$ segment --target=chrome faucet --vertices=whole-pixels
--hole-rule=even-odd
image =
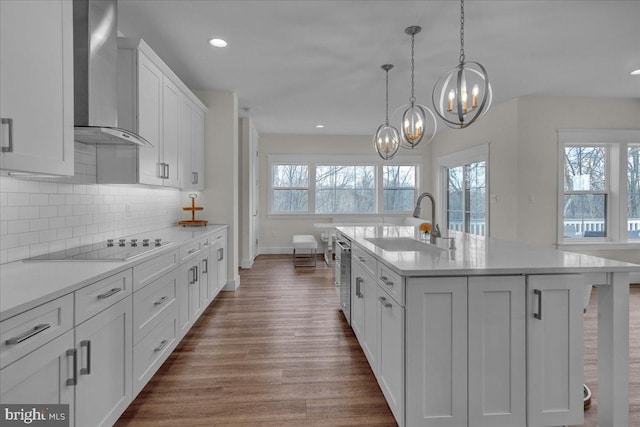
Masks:
[[[430,244],[436,244],[436,238],[441,237],[440,229],[436,221],[436,210],[435,201],[433,195],[427,192],[423,192],[419,197],[417,201],[416,206],[413,213],[413,217],[419,218],[421,211],[421,203],[424,197],[430,198],[432,210],[431,214],[431,218],[433,226],[430,235]]]

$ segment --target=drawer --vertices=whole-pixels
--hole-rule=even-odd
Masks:
[[[133,303],[134,343],[138,342],[154,328],[158,323],[162,322],[167,313],[171,311],[176,304],[177,287],[178,279],[178,268],[168,274],[152,283],[139,291],[135,292],[133,296]]]
[[[138,344],[134,345],[133,358],[133,371],[134,397],[143,389],[145,385],[171,353],[177,344],[178,330],[177,304],[173,308],[168,314],[166,318],[149,332]]]
[[[172,251],[156,257],[133,268],[133,291],[135,292],[159,278],[163,276],[178,266],[179,254],[179,249],[176,248]]]
[[[0,322],[0,369],[10,364],[69,330],[73,327],[73,294],[71,293],[56,299]]]
[[[377,261],[372,255],[365,251],[359,248],[352,244],[352,262],[359,262],[362,267],[369,273],[374,277],[377,277]]]
[[[115,303],[132,294],[132,271],[129,269],[99,281],[75,291],[75,326],[92,317]]]
[[[212,235],[208,235],[208,236],[200,240],[200,247],[202,251],[208,251],[211,245],[212,246],[215,242],[215,237]]]
[[[378,264],[377,279],[378,283],[396,302],[402,306],[405,306],[404,293],[404,287],[403,278],[384,264],[380,262]]]
[[[189,244],[185,245],[180,248],[180,259],[179,263],[181,264],[187,260],[197,255],[200,249],[200,241],[196,241]]]

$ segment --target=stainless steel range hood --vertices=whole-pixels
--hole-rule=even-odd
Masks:
[[[74,50],[74,86],[75,118],[75,141],[91,144],[112,144],[138,146],[149,144],[146,140],[130,130],[118,128],[117,93],[117,0],[73,0]]]

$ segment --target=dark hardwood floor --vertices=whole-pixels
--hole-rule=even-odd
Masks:
[[[353,333],[339,311],[334,288],[334,272],[319,259],[316,268],[293,268],[290,256],[265,255],[257,258],[253,269],[240,271],[241,285],[237,292],[222,292],[209,307],[177,348],[118,421],[117,426],[278,426],[396,426],[393,417]],[[631,330],[630,426],[640,426],[640,307],[640,287],[631,287]],[[585,412],[585,426],[595,427],[597,423],[596,343],[597,295],[594,294],[585,317],[585,382],[593,389],[594,399],[591,409]]]

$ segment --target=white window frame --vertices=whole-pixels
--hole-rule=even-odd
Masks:
[[[557,218],[557,246],[566,249],[576,248],[585,249],[591,247],[595,249],[602,249],[615,248],[621,246],[640,246],[640,242],[636,239],[628,240],[627,225],[628,206],[627,179],[627,161],[629,144],[640,144],[640,130],[598,129],[558,129]],[[607,237],[569,238],[564,238],[564,150],[566,146],[590,146],[607,146],[607,157],[606,170],[607,190],[602,193],[608,193],[607,200]]]
[[[436,186],[441,202],[437,214],[443,230],[447,229],[444,222],[447,217],[447,204],[448,179],[447,170],[450,168],[459,167],[478,162],[485,161],[485,206],[486,218],[485,233],[484,237],[490,237],[490,206],[489,202],[490,186],[490,164],[489,159],[490,147],[490,143],[481,144],[449,154],[437,157]]]
[[[390,160],[384,160],[376,155],[348,155],[296,154],[289,155],[269,154],[267,158],[269,178],[267,200],[269,209],[267,214],[268,218],[289,217],[304,217],[321,218],[366,216],[406,216],[412,212],[413,208],[409,211],[404,212],[392,211],[384,211],[383,192],[383,178],[382,165],[405,166],[414,166],[416,170],[416,187],[414,197],[414,204],[420,192],[422,185],[422,167],[425,159],[420,155],[398,155]],[[338,166],[342,165],[353,166],[359,166],[368,165],[376,167],[376,206],[374,213],[329,213],[315,214],[315,189],[316,169],[318,165],[325,166]],[[273,165],[304,164],[309,166],[308,212],[273,212]]]
[[[306,214],[303,212],[295,212],[277,211],[273,211],[273,194],[274,190],[280,189],[287,190],[307,190],[308,199],[310,197],[311,175],[311,170],[312,168],[310,164],[306,162],[275,162],[271,164],[269,169],[270,177],[269,181],[270,183],[269,211],[278,214]],[[307,166],[308,170],[308,183],[307,187],[277,187],[273,186],[273,167],[281,165],[286,166],[290,165],[301,166]],[[311,202],[312,201],[308,200],[308,209]]]

